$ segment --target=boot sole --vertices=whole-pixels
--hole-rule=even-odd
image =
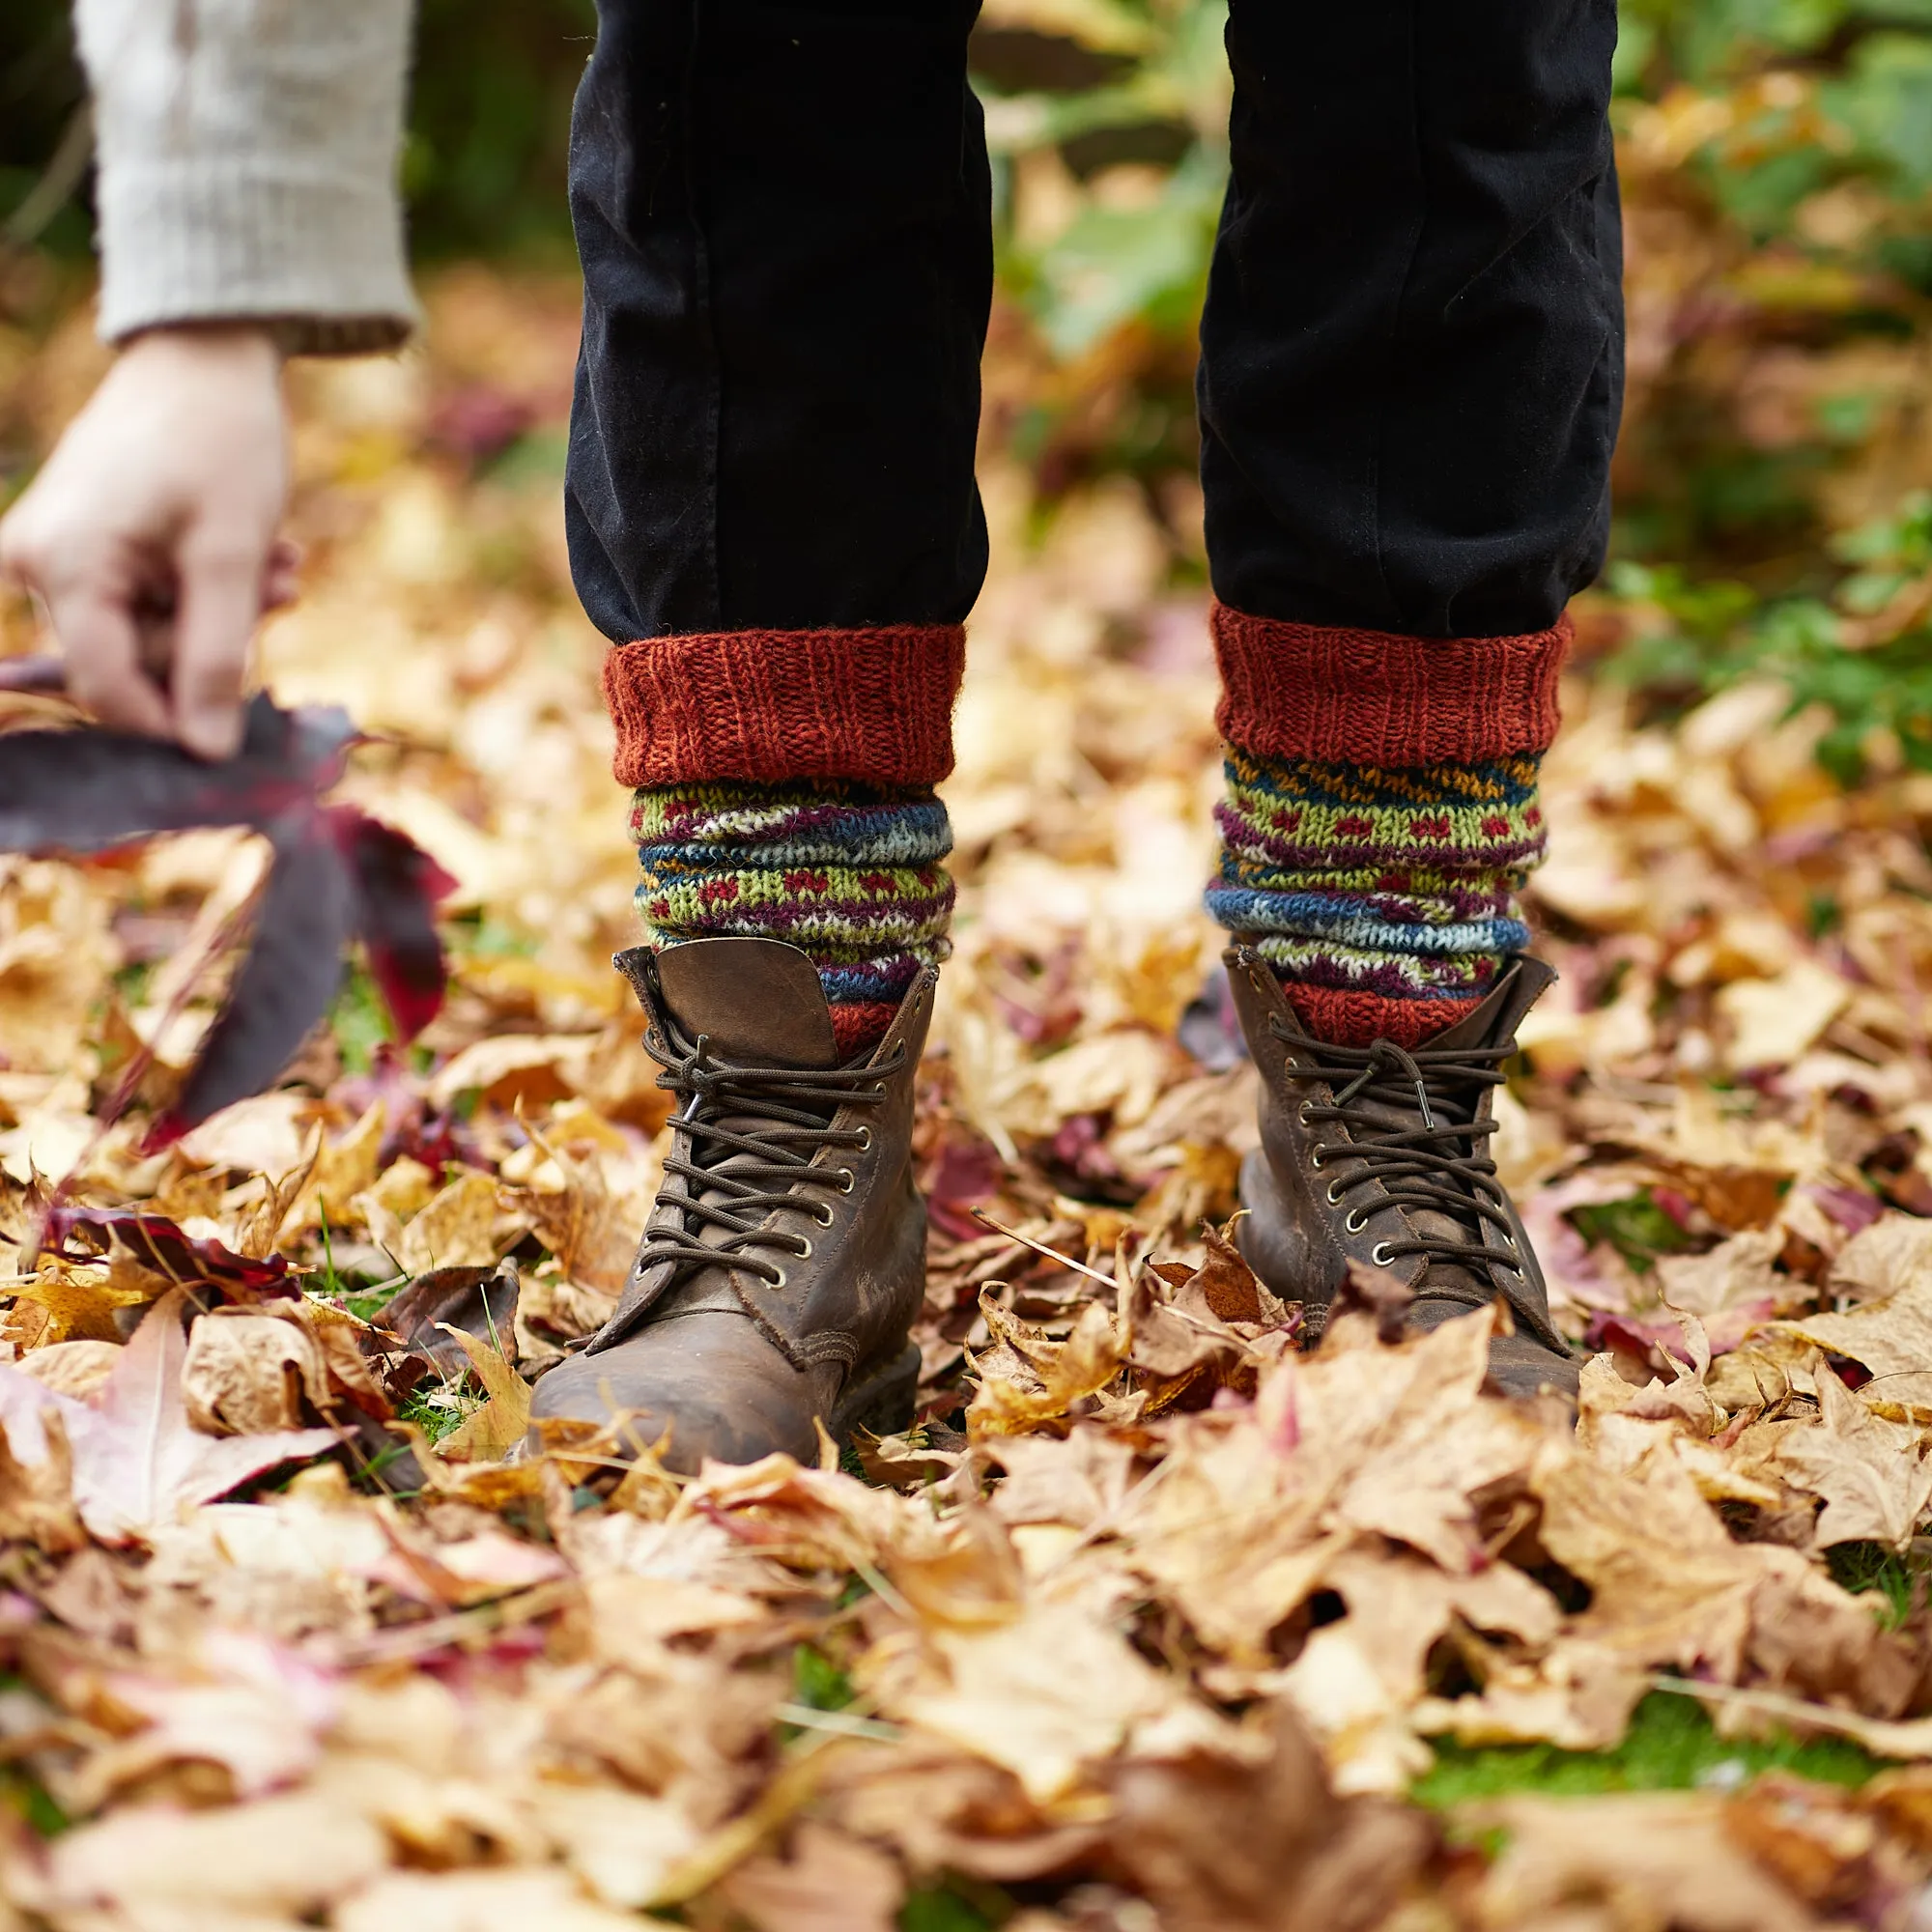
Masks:
[[[852,1386],[839,1401],[828,1421],[828,1432],[841,1446],[860,1429],[876,1435],[901,1434],[912,1422],[922,1358],[917,1345],[909,1342],[896,1357]]]

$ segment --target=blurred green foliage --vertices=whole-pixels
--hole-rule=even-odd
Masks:
[[[1927,628],[1932,408],[1932,0],[1623,0],[1615,106],[1630,240],[1631,389],[1617,469],[1613,561],[1585,638],[1656,703],[1680,703],[1738,675],[1771,671],[1830,710],[1825,760],[1849,780],[1875,755],[1932,761],[1932,628]],[[972,47],[994,156],[1001,283],[1030,333],[1002,337],[1008,369],[991,392],[996,432],[1033,467],[1043,501],[1108,470],[1135,475],[1161,505],[1193,465],[1192,344],[1226,167],[1225,0],[990,0]],[[567,251],[563,185],[570,98],[594,32],[594,0],[424,0],[405,177],[419,257]],[[63,0],[13,0],[0,11],[0,225],[35,210],[38,246],[72,257],[88,246],[84,180],[49,212],[45,187],[79,103]]]

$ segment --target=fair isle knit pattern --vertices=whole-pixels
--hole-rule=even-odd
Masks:
[[[1536,787],[1540,754],[1524,753],[1478,763],[1394,769],[1299,759],[1261,759],[1230,747],[1226,759],[1227,797],[1216,812],[1224,845],[1219,880],[1207,893],[1209,915],[1273,964],[1303,1022],[1324,1037],[1363,1043],[1380,1034],[1409,1046],[1474,1009],[1509,958],[1530,942],[1517,900],[1529,869],[1541,860],[1547,840]]]
[[[895,790],[838,781],[761,783],[722,781],[640,788],[634,796],[631,826],[643,872],[636,902],[656,945],[724,935],[768,937],[798,946],[818,965],[841,1051],[850,1054],[877,1042],[918,972],[946,958],[954,887],[942,862],[952,847],[946,809],[929,790]]]

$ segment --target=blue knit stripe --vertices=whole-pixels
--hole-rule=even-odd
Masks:
[[[1206,895],[1208,916],[1225,928],[1249,933],[1335,940],[1359,951],[1441,955],[1474,952],[1508,953],[1524,950],[1530,941],[1529,927],[1520,920],[1505,918],[1447,924],[1372,917],[1346,901],[1312,893],[1267,892],[1210,887]]]

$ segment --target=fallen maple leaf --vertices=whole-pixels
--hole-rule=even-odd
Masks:
[[[439,1446],[443,1457],[450,1460],[487,1461],[499,1460],[525,1439],[529,1425],[532,1391],[501,1351],[464,1330],[438,1323],[462,1347],[489,1399]]]
[[[350,807],[323,808],[321,794],[339,778],[356,730],[340,709],[283,711],[259,693],[246,709],[242,746],[233,758],[212,765],[162,740],[96,727],[11,733],[0,778],[0,851],[97,853],[159,834],[207,827],[243,827],[265,834],[275,853],[255,921],[254,941],[173,1105],[151,1129],[150,1147],[164,1148],[226,1105],[261,1091],[290,1060],[335,992],[348,941],[359,935],[401,1038],[412,1038],[440,1009],[444,977],[433,908],[454,884],[411,839]]]
[[[333,1432],[321,1429],[211,1437],[190,1428],[181,1386],[187,1347],[181,1323],[182,1292],[177,1291],[154,1305],[91,1404],[68,1399],[9,1365],[0,1364],[0,1421],[16,1459],[33,1465],[49,1452],[42,1418],[49,1408],[62,1418],[72,1459],[74,1500],[84,1526],[102,1543],[126,1543],[154,1525],[172,1523],[187,1506],[213,1500],[277,1463],[307,1458],[336,1445]]]
[[[1814,1372],[1820,1404],[1818,1425],[1791,1432],[1779,1441],[1775,1462],[1793,1483],[1825,1500],[1814,1533],[1819,1548],[1867,1539],[1903,1550],[1932,1505],[1932,1462],[1923,1455],[1923,1432],[1914,1425],[1886,1420],[1826,1366]]]
[[[1646,1793],[1566,1800],[1520,1794],[1464,1809],[1461,1819],[1474,1829],[1499,1829],[1508,1835],[1505,1848],[1480,1889],[1481,1922],[1487,1926],[1542,1925],[1574,1924],[1669,1925],[1685,1932],[1804,1932],[1818,1921],[1741,1848],[1728,1825],[1726,1800],[1703,1793]]]

